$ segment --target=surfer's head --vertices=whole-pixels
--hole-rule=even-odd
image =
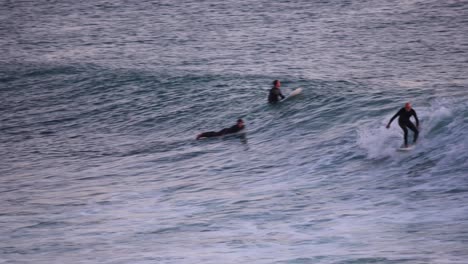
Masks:
[[[244,127],[244,123],[243,120],[239,118],[237,121],[237,126],[242,127]]]
[[[278,88],[282,85],[281,84],[279,80],[274,80],[273,82],[273,86],[277,88]]]
[[[410,111],[412,107],[411,106],[410,102],[407,102],[404,107],[405,107],[406,111]]]

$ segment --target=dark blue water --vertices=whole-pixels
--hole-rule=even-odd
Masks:
[[[468,1],[191,1],[40,1],[2,1],[0,20],[0,263],[339,263],[464,263],[468,260],[468,30]],[[409,100],[421,121],[420,141],[413,151],[397,152],[403,134],[396,121],[386,130],[387,121]],[[239,116],[246,121],[246,134],[196,142],[195,137],[200,132],[231,126]],[[265,103],[268,91],[274,79],[282,80],[284,94],[302,86],[303,93],[273,107]]]

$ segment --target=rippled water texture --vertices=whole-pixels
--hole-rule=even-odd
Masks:
[[[464,264],[468,258],[468,103],[467,52],[468,5],[466,1],[192,1],[3,1],[0,17],[0,263],[323,263],[328,264],[375,263],[405,263]],[[410,153],[395,150],[402,144],[402,132],[396,119],[389,130],[384,127],[388,121],[407,101],[411,101],[421,122],[420,140]],[[237,118],[244,118],[247,129],[245,134],[195,141],[197,133],[232,126]],[[267,93],[274,79],[282,80],[284,94],[302,86],[304,92],[275,106],[266,104]]]

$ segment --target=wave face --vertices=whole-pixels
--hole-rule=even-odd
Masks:
[[[466,28],[466,4],[459,1],[367,1],[356,3],[337,1],[196,1],[128,2],[124,1],[83,3],[68,1],[53,4],[48,1],[6,3],[0,12],[2,21],[0,47],[0,198],[2,205],[0,216],[0,263],[365,263],[465,263],[467,258],[468,222],[468,94]],[[421,122],[420,140],[411,152],[398,152],[403,135],[396,119],[388,130],[385,123],[410,100]],[[239,117],[246,122],[245,134],[196,141],[197,133],[232,126]],[[274,79],[281,79],[283,94],[302,86],[303,93],[276,105],[266,104],[268,91]]]

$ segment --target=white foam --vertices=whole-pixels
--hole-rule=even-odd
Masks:
[[[376,159],[381,158],[389,157],[395,155],[395,148],[398,147],[401,142],[402,135],[398,130],[390,128],[391,129],[386,129],[384,124],[376,128],[365,128],[357,130],[358,137],[357,143],[359,147],[366,150],[368,157]]]

